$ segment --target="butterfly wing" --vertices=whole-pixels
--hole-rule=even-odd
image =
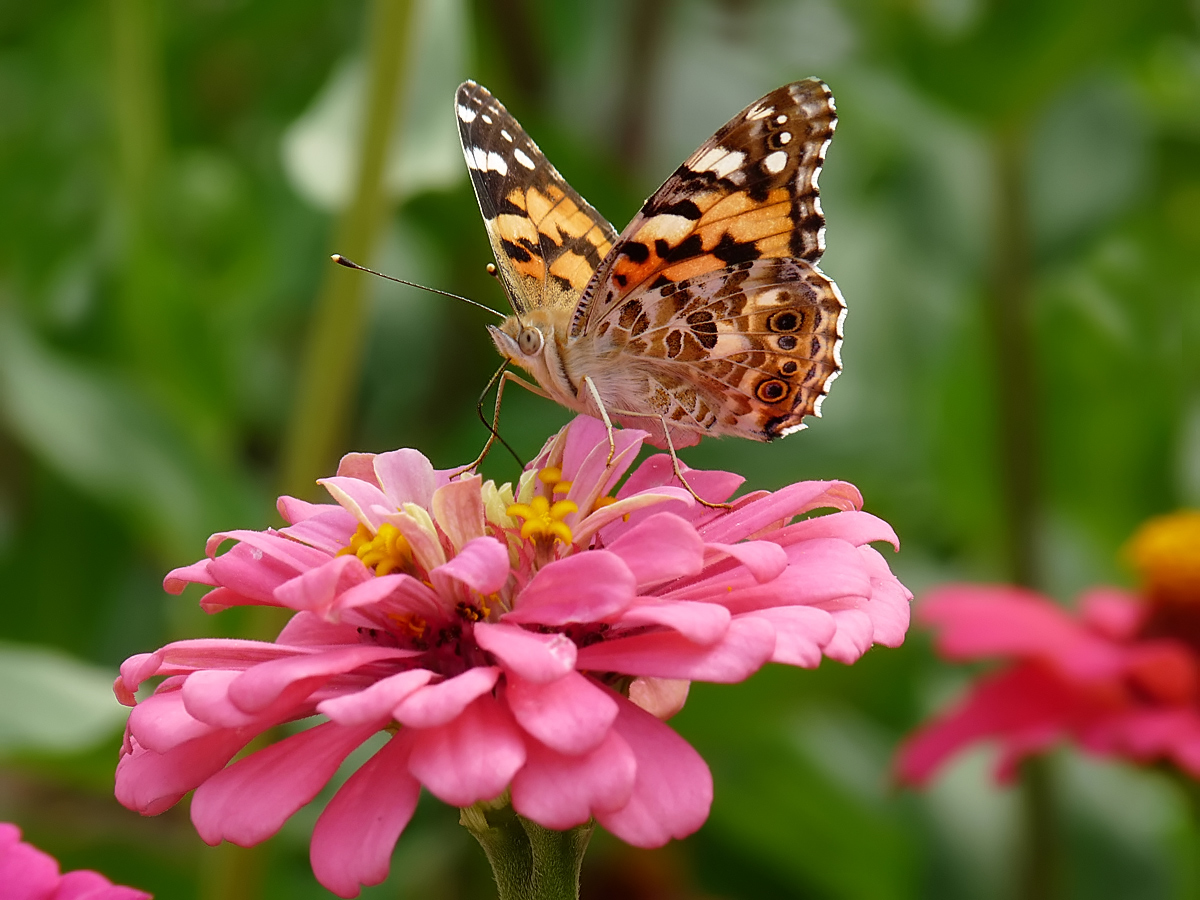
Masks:
[[[462,148],[501,278],[509,297],[518,313],[542,306],[574,311],[583,291],[616,239],[615,229],[572,189],[507,110],[486,88],[467,80],[456,91],[456,112]]]
[[[821,401],[840,369],[840,346],[845,305],[835,284],[814,265],[824,250],[824,222],[816,182],[837,121],[833,98],[825,83],[810,79],[779,87],[748,107],[704,143],[648,200],[597,271],[572,319],[572,339],[605,341],[642,373],[647,393],[646,411],[665,416],[684,443],[697,440],[690,432],[728,434],[768,441],[798,429],[804,416],[819,414]]]
[[[636,373],[637,393],[646,398],[637,411],[665,417],[677,447],[695,443],[701,434],[727,434],[763,441],[778,438],[802,427],[803,416],[820,414],[821,403],[841,369],[840,352],[845,305],[835,283],[808,261],[792,258],[770,258],[737,263],[700,276],[666,284],[626,300],[615,315],[601,321],[596,340],[621,349],[626,368]],[[618,416],[626,424],[654,432],[654,426],[642,416]]]

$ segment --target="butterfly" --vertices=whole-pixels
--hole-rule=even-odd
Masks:
[[[496,261],[495,270],[515,313],[489,332],[500,355],[533,377],[541,394],[569,409],[649,431],[651,443],[670,448],[695,444],[705,435],[729,435],[767,442],[805,427],[803,417],[819,414],[822,401],[841,369],[840,350],[846,306],[836,284],[815,265],[825,249],[825,221],[819,201],[818,178],[837,120],[833,96],[823,81],[808,79],[784,85],[751,104],[708,139],[647,200],[621,234],[570,187],[504,106],[482,86],[469,80],[456,90],[456,113],[463,152]]]

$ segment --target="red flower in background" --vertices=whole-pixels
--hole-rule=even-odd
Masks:
[[[990,740],[1001,745],[997,779],[1011,779],[1019,762],[1063,739],[1074,740],[1084,751],[1145,763],[1163,760],[1200,779],[1200,512],[1183,512],[1149,521],[1135,536],[1127,549],[1144,585],[1138,594],[1112,589],[1096,589],[1084,594],[1073,612],[1034,592],[1013,587],[956,585],[934,591],[917,608],[917,620],[938,631],[935,647],[953,662],[999,657],[1008,661],[1006,666],[977,680],[963,700],[910,735],[897,754],[896,769],[900,781],[923,784],[953,755],[977,741]]]

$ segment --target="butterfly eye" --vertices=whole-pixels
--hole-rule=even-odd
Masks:
[[[534,355],[540,351],[543,345],[543,337],[540,331],[535,328],[529,327],[522,330],[518,336],[517,342],[522,352],[528,356]]]

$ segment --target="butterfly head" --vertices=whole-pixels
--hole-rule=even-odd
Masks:
[[[527,311],[522,317],[510,316],[500,327],[488,326],[488,330],[499,353],[506,359],[525,370],[545,389],[556,396],[575,397],[565,373],[559,340],[566,331],[559,332],[548,310],[535,310]]]

